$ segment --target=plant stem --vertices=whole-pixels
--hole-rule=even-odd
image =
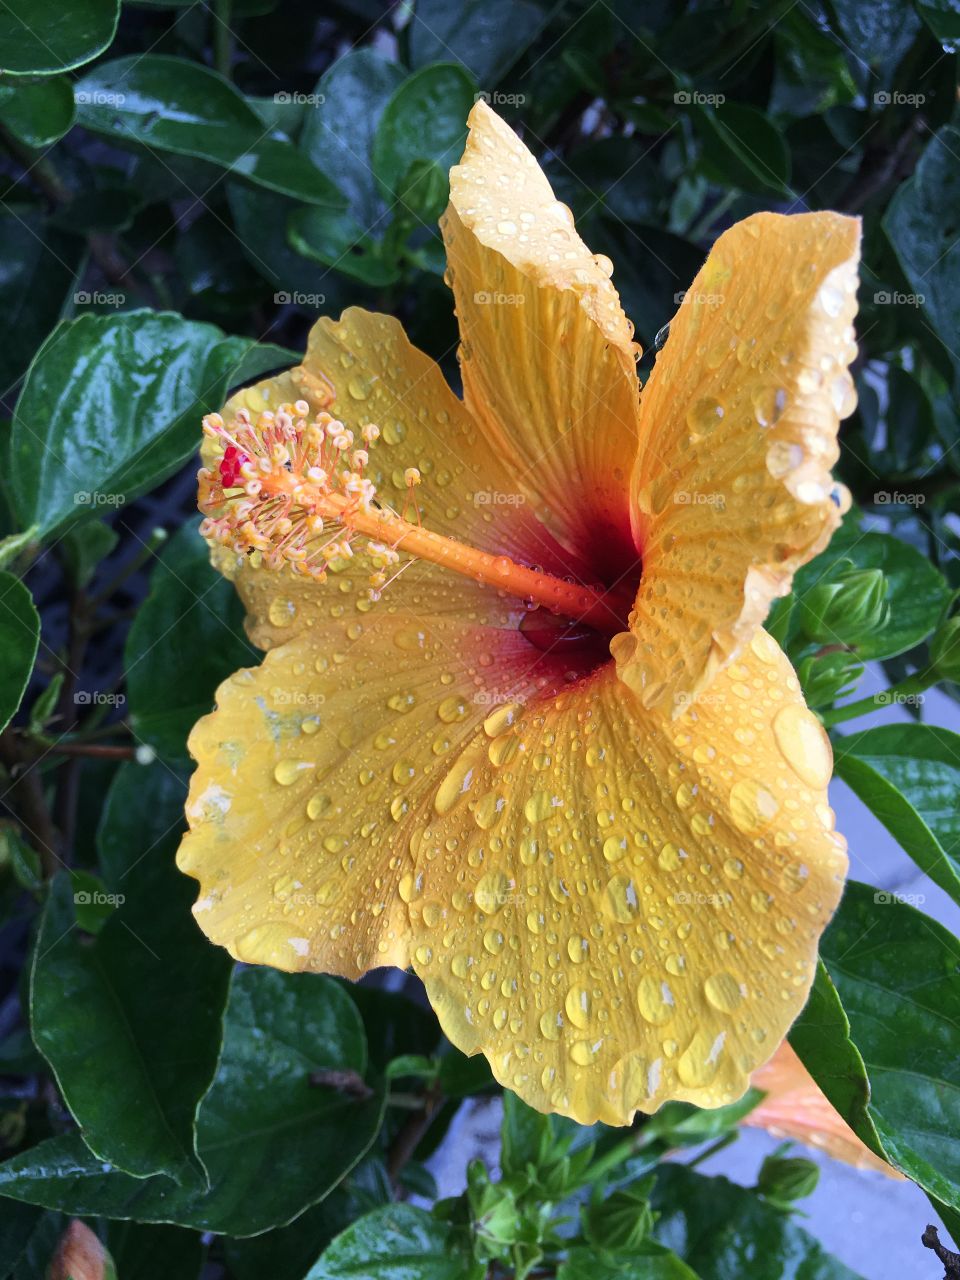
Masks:
[[[823,724],[828,727],[916,697],[937,682],[937,676],[931,672],[910,676],[878,694],[863,698],[839,707],[834,707],[818,713]]]
[[[692,1160],[686,1163],[686,1167],[690,1169],[694,1168],[736,1141],[739,1135],[738,1129],[734,1129],[724,1134],[707,1147]]]
[[[74,741],[70,742],[61,741],[51,748],[52,753],[74,757],[85,757],[124,760],[135,760],[137,755],[137,747],[128,745],[100,744]]]
[[[0,758],[8,771],[16,809],[39,856],[43,877],[48,880],[55,873],[58,861],[56,833],[44,795],[41,778],[32,761],[24,757],[14,731],[8,727],[0,737]]]
[[[234,51],[234,40],[230,24],[232,16],[232,0],[215,0],[213,11],[214,28],[213,32],[214,60],[215,68],[225,79],[230,80],[231,76]]]
[[[411,1113],[397,1134],[389,1150],[387,1160],[387,1169],[390,1180],[395,1190],[398,1186],[399,1174],[413,1156],[444,1100],[442,1092],[434,1082],[424,1093],[422,1109]]]

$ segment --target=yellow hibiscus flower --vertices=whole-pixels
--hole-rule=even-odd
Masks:
[[[479,101],[442,225],[461,334],[462,402],[394,319],[355,309],[314,326],[302,366],[239,393],[208,423],[201,496],[216,564],[237,583],[263,663],[226,681],[189,743],[196,762],[179,865],[202,883],[195,916],[209,937],[243,961],[357,977],[377,965],[413,966],[450,1040],[468,1054],[484,1052],[497,1078],[536,1108],[620,1125],[672,1098],[712,1107],[738,1098],[806,1001],[819,937],[840,896],[847,860],[826,799],[832,751],[782,651],[760,627],[771,599],[788,591],[794,570],[826,545],[847,500],[831,479],[839,417],[851,411],[858,222],[832,213],[754,216],[723,233],[684,299],[640,400],[633,338],[604,259],[590,254],[530,153],[500,117]]]

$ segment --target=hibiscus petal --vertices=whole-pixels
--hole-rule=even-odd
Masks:
[[[377,965],[407,965],[410,940],[405,901],[413,894],[414,855],[433,812],[433,798],[451,763],[491,716],[502,717],[511,699],[551,691],[584,674],[583,662],[538,652],[517,630],[524,609],[492,590],[428,566],[413,566],[404,608],[382,602],[370,616],[358,613],[332,583],[296,598],[309,615],[285,623],[293,638],[272,648],[259,668],[238,672],[218,689],[216,711],[198,722],[188,744],[197,763],[186,808],[191,829],[177,854],[180,868],[202,882],[194,912],[206,935],[242,960],[289,970],[311,969],[354,977]],[[239,581],[249,608],[277,638],[291,604],[270,572],[243,569]]]
[[[857,1167],[875,1169],[893,1178],[902,1178],[899,1173],[867,1147],[833,1107],[811,1077],[788,1042],[784,1041],[771,1059],[754,1073],[750,1085],[766,1093],[766,1097],[742,1122],[747,1125],[765,1129],[778,1138],[791,1138],[825,1152],[832,1157]]]
[[[228,420],[242,407],[256,414],[302,397],[321,407],[316,395],[334,396],[326,407],[358,436],[361,426],[373,422],[383,434],[370,451],[366,473],[374,482],[382,499],[402,510],[406,499],[405,469],[416,466],[424,480],[415,493],[423,523],[432,530],[529,564],[534,562],[557,576],[592,581],[588,566],[550,534],[514,482],[506,458],[493,447],[447,384],[437,364],[408,341],[397,319],[352,307],[336,322],[324,317],[313,328],[301,371],[290,370],[238,392],[222,410]],[[211,553],[218,569],[235,579],[248,610],[248,628],[253,641],[264,649],[285,641],[305,627],[334,624],[338,633],[346,616],[369,611],[365,571],[341,572],[336,583],[321,588],[309,578],[261,570],[258,557],[240,557],[215,545]],[[416,590],[423,565],[406,571],[387,591],[382,606],[401,607]],[[211,468],[219,461],[214,442],[204,439],[203,462]],[[447,575],[456,609],[459,589],[454,575]],[[435,607],[445,612],[444,596],[440,593]]]
[[[629,632],[619,637],[614,648],[620,674],[647,706],[664,705],[678,713],[748,641],[775,597],[788,593],[794,571],[823,548],[849,501],[845,492],[834,486],[828,471],[837,458],[837,423],[854,408],[855,395],[847,367],[856,353],[853,330],[860,231],[858,220],[831,213],[784,215],[762,213],[737,224],[721,236],[685,297],[642,396],[639,451],[633,477],[634,525],[643,558],[643,575]]]
[[[610,663],[557,700],[535,700],[507,722],[490,722],[464,749],[436,790],[433,820],[420,839],[412,912],[414,965],[449,1038],[467,1053],[485,1052],[498,1079],[538,1109],[559,1111],[581,1122],[628,1123],[636,1110],[651,1111],[670,1098],[712,1107],[735,1100],[801,1009],[813,977],[818,939],[840,896],[846,860],[825,796],[833,759],[825,733],[804,705],[792,668],[771,638],[759,630],[742,659],[718,677],[706,699],[677,723],[647,710],[621,685]]]
[[[629,469],[636,452],[638,387],[632,331],[611,281],[609,260],[593,257],[575,231],[569,209],[557,201],[542,170],[511,128],[481,100],[469,115],[470,132],[463,159],[451,172],[451,201],[441,222],[461,333],[460,359],[466,403],[511,468],[514,486],[541,507],[541,516],[562,541],[594,564],[607,564],[615,577],[630,570],[638,559],[628,523]]]

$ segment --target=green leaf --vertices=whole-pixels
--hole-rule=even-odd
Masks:
[[[844,522],[825,551],[800,569],[794,580],[794,595],[801,598],[818,584],[836,577],[839,562],[849,562],[857,569],[880,569],[886,578],[889,613],[884,625],[858,643],[855,656],[861,661],[886,659],[907,651],[922,642],[936,626],[951,594],[944,578],[923,554],[900,539],[884,533],[862,532],[849,522]],[[794,609],[791,619],[791,631],[799,622],[800,610]],[[839,569],[850,567],[845,563]]]
[[[956,0],[916,0],[916,6],[919,13],[939,41],[946,45],[953,45],[960,37],[960,3]]]
[[[214,1081],[202,1101],[197,1122],[198,1151],[211,1179],[207,1190],[200,1179],[179,1186],[169,1177],[133,1178],[98,1160],[75,1133],[52,1138],[0,1165],[0,1196],[60,1209],[71,1214],[170,1223],[242,1237],[285,1224],[324,1198],[361,1159],[380,1130],[385,1099],[382,1083],[373,1081],[373,1096],[359,1101],[310,1082],[318,1070],[366,1070],[366,1043],[359,1014],[337,983],[320,975],[286,974],[264,968],[235,970],[226,1014],[222,1055]]]
[[[891,73],[915,37],[919,24],[911,6],[902,4],[902,0],[834,0],[833,7],[847,47],[857,51],[857,58],[876,68],[882,73]],[[879,83],[886,84],[886,80],[881,78]]]
[[[366,235],[350,215],[313,208],[304,208],[294,212],[289,221],[288,238],[291,247],[308,259],[336,269],[343,274],[372,287],[382,287],[396,282],[401,274],[398,262],[382,257],[379,243]]]
[[[529,0],[464,0],[456,5],[443,0],[417,0],[410,26],[410,60],[415,69],[434,62],[455,58],[471,71],[481,85],[491,90],[537,37],[548,19],[549,12]],[[500,105],[494,96],[494,106]]]
[[[206,1251],[201,1236],[194,1232],[165,1225],[114,1222],[109,1224],[108,1243],[119,1280],[198,1280]]]
[[[186,738],[197,719],[211,710],[216,687],[240,667],[257,664],[258,654],[243,635],[243,606],[233,585],[210,566],[208,549],[193,520],[176,534],[163,550],[152,576],[150,593],[132,624],[125,648],[125,666],[131,723],[136,735],[169,761],[187,758]]]
[[[532,1108],[511,1091],[505,1091],[503,1097],[503,1114],[501,1126],[501,1149],[500,1162],[504,1175],[523,1174],[529,1166],[538,1167],[544,1162],[553,1147],[554,1131],[551,1117]]]
[[[37,353],[29,370],[14,414],[10,464],[15,502],[24,525],[37,523],[45,535],[71,521],[112,510],[168,476],[197,450],[200,438],[199,423],[203,413],[220,409],[230,387],[264,369],[283,365],[286,354],[279,349],[225,336],[214,326],[187,321],[174,314],[135,311],[112,315],[86,315],[58,326]]]
[[[39,643],[40,618],[28,589],[17,578],[6,572],[0,572],[0,730],[4,729],[19,707],[31,675]]]
[[[103,559],[111,554],[119,542],[119,535],[113,527],[101,521],[90,521],[84,524],[75,526],[67,530],[62,539],[59,548],[72,584],[83,589],[89,585]]]
[[[958,213],[960,206],[960,130],[948,125],[942,129],[930,140],[917,165],[914,175],[896,191],[883,218],[883,225],[913,291],[943,342],[952,353],[960,352],[960,249]]]
[[[759,1104],[763,1095],[757,1090],[749,1088],[742,1098],[735,1102],[718,1108],[704,1109],[682,1102],[668,1102],[649,1118],[644,1128],[644,1141],[661,1138],[670,1147],[695,1145],[714,1140],[736,1129],[742,1119]]]
[[[640,1250],[613,1253],[599,1248],[578,1246],[569,1250],[566,1259],[556,1271],[556,1280],[639,1280],[639,1276],[646,1280],[699,1280],[698,1275],[672,1251],[648,1240]]]
[[[824,971],[817,981],[811,1013],[805,1010],[791,1034],[791,1042],[828,1098],[868,1146],[953,1210],[960,1206],[960,944],[941,925],[886,893],[849,881],[839,910],[820,942]]]
[[[57,322],[74,288],[83,250],[82,241],[59,230],[37,210],[5,202],[0,212],[0,237],[4,246],[3,269],[0,273],[0,379],[3,389],[13,386],[27,368],[37,348]]]
[[[482,1053],[468,1057],[452,1046],[437,1059],[439,1085],[444,1096],[450,1098],[458,1098],[470,1096],[495,1088],[496,1084],[486,1058]]]
[[[240,92],[217,73],[197,63],[165,55],[149,54],[126,57],[98,65],[74,86],[80,125],[118,141],[207,161],[244,180],[305,202],[342,206],[343,200],[332,181],[289,141],[272,135]]]
[[[386,1070],[393,1058],[404,1056],[429,1056],[435,1052],[442,1035],[435,1016],[430,1009],[417,1004],[401,993],[361,985],[341,980],[342,987],[358,1010],[363,1021],[367,1038],[370,1060],[379,1073]]]
[[[337,1237],[327,1248],[303,1280],[344,1280],[348,1277],[361,1277],[365,1280],[481,1280],[486,1270],[484,1265],[471,1262],[458,1234],[447,1224],[437,1220],[424,1210],[405,1204],[394,1204],[376,1210],[360,1218]]]
[[[476,83],[462,67],[449,63],[441,63],[424,68],[410,76],[392,95],[384,110],[373,142],[372,163],[378,181],[391,201],[398,199],[403,180],[416,160],[433,160],[446,172],[460,158],[466,135],[466,119],[476,97]]]
[[[182,827],[183,783],[171,783],[167,768],[157,763],[149,768],[129,764],[118,772],[110,792],[102,836],[106,842],[125,840],[129,874],[114,877],[121,903],[92,943],[75,928],[74,882],[64,874],[54,881],[38,935],[31,978],[31,1022],[35,1041],[46,1058],[89,1147],[101,1159],[138,1178],[164,1172],[182,1182],[191,1168],[202,1175],[193,1140],[196,1109],[216,1070],[231,965],[226,954],[208,945],[190,914],[195,887],[175,869],[174,856]],[[167,826],[156,840],[145,821]]]
[[[350,215],[363,234],[371,235],[386,210],[371,169],[373,140],[385,107],[405,77],[404,69],[369,48],[350,49],[322,75],[316,87],[317,104],[306,115],[298,146],[320,171],[336,176],[337,186],[346,197]]]
[[[72,85],[66,77],[53,77],[41,80],[0,85],[0,122],[16,137],[30,147],[39,148],[49,146],[63,136],[72,126],[75,112]]]
[[[689,107],[692,119],[704,147],[699,167],[723,185],[761,194],[785,195],[790,176],[790,153],[781,132],[756,108],[734,103],[711,107],[694,104]]]
[[[916,863],[938,885],[960,903],[960,809],[956,803],[960,790],[960,735],[941,728],[918,723],[879,726],[838,740],[835,744],[835,771],[886,827]]]
[[[44,1276],[66,1224],[61,1215],[7,1200],[0,1200],[0,1280],[37,1280],[37,1277]]]
[[[68,5],[59,0],[5,0],[0,9],[0,71],[11,75],[53,74],[79,67],[102,53],[112,42],[119,18],[120,0],[72,0]]]
[[[850,1038],[850,1026],[836,989],[822,960],[818,960],[815,980],[804,1009],[789,1033],[789,1041],[834,1107],[870,1149],[882,1155],[879,1137],[867,1109],[870,1095],[870,1087],[862,1057]]]
[[[659,1167],[652,1203],[661,1216],[654,1229],[657,1239],[682,1257],[700,1280],[785,1280],[857,1280],[856,1274],[824,1251],[818,1242],[786,1214],[762,1200],[756,1194],[721,1177],[707,1177],[679,1165],[664,1164]]]
[[[244,1240],[224,1240],[224,1250],[231,1280],[283,1280],[302,1280],[312,1264],[334,1236],[346,1227],[357,1214],[355,1200],[342,1188],[337,1188],[320,1203],[301,1215],[291,1225]]]

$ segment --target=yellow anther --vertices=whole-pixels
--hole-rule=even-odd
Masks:
[[[404,480],[407,486],[418,486],[421,482],[421,475],[419,470],[414,467],[407,467],[404,472]]]
[[[368,423],[361,428],[361,435],[364,441],[369,445],[374,443],[380,437],[380,431],[379,427],[372,423]]]

